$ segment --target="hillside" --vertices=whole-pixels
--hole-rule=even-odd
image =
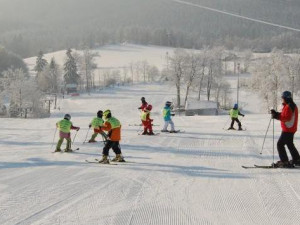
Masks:
[[[128,42],[139,44],[152,44],[176,47],[199,48],[205,45],[224,45],[229,48],[251,48],[266,52],[274,47],[289,49],[300,47],[300,39],[298,34],[275,28],[242,20],[179,4],[171,0],[84,0],[75,1],[67,0],[42,1],[38,0],[1,0],[0,27],[0,43],[9,49],[25,57],[36,55],[39,50],[48,51],[60,50],[70,47],[77,47],[84,43],[92,47],[106,44]],[[234,0],[194,0],[193,2],[238,14],[298,28],[299,28],[299,17],[300,3],[296,0],[285,1],[279,0],[254,0],[246,0],[242,1]]]

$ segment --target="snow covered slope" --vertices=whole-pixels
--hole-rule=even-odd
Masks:
[[[142,136],[137,134],[138,128],[128,124],[139,123],[139,114],[137,109],[140,103],[140,97],[144,96],[154,106],[153,113],[154,123],[161,126],[154,129],[159,133],[162,123],[160,112],[165,101],[172,98],[173,94],[168,86],[160,85],[147,85],[117,88],[103,93],[64,99],[60,102],[61,110],[48,119],[32,120],[10,119],[1,119],[0,138],[0,225],[20,224],[49,225],[59,224],[70,225],[77,224],[100,225],[130,225],[161,224],[165,225],[234,224],[299,224],[300,216],[300,175],[298,169],[290,170],[285,169],[269,170],[257,169],[245,170],[240,165],[268,164],[272,163],[272,133],[270,129],[263,156],[259,155],[264,133],[269,121],[269,115],[257,114],[248,115],[241,121],[248,130],[239,132],[222,130],[228,116],[183,117],[177,115],[174,119],[177,129],[185,130],[185,133],[169,134],[162,133],[157,136]],[[112,109],[112,114],[122,121],[122,140],[121,145],[124,156],[130,162],[123,165],[102,165],[85,163],[86,159],[100,158],[103,146],[101,142],[94,144],[82,144],[88,129],[88,125],[98,109]],[[73,147],[81,147],[76,153],[51,153],[51,145],[55,129],[55,124],[65,113],[71,113],[73,124],[82,127],[77,136]],[[280,133],[279,124],[276,122],[276,139]],[[296,145],[300,144],[297,134]]]

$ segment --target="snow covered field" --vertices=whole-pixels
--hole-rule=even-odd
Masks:
[[[163,225],[212,224],[300,224],[300,175],[298,169],[289,170],[285,169],[267,170],[261,169],[245,170],[240,165],[267,164],[272,163],[272,134],[271,129],[268,135],[263,156],[259,155],[265,131],[269,121],[269,114],[249,114],[241,121],[248,130],[239,132],[235,131],[227,131],[222,129],[229,116],[220,116],[186,117],[176,116],[174,120],[177,128],[185,131],[185,133],[169,134],[162,133],[157,136],[140,136],[137,132],[139,128],[128,124],[139,123],[139,114],[137,109],[140,103],[140,97],[144,96],[154,106],[153,113],[154,123],[161,125],[154,127],[158,133],[162,125],[161,110],[165,101],[173,97],[172,89],[164,85],[153,85],[115,88],[102,93],[65,99],[60,101],[61,111],[55,112],[51,118],[35,120],[11,119],[1,119],[0,138],[0,225],[23,224],[62,224],[70,225],[77,224],[100,225],[129,224],[134,225],[159,224]],[[85,163],[86,159],[100,158],[103,146],[101,142],[94,144],[83,144],[89,123],[98,110],[112,109],[113,115],[120,119],[123,125],[121,146],[124,156],[130,163],[119,165],[102,165]],[[82,127],[75,140],[74,148],[80,146],[80,150],[74,153],[51,153],[51,145],[55,129],[55,124],[65,113],[71,113],[74,125]],[[279,123],[275,123],[276,140],[280,134]],[[296,135],[296,146],[300,146],[299,135]]]

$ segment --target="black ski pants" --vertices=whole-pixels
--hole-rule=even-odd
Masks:
[[[286,151],[285,146],[286,144],[288,148],[292,157],[293,161],[296,161],[300,159],[300,155],[293,142],[294,137],[294,133],[292,133],[282,132],[282,133],[277,143],[277,148],[279,155],[280,159],[282,162],[286,162],[288,161],[288,157]]]
[[[230,126],[232,129],[235,121],[238,123],[239,129],[241,127],[241,123],[238,118],[230,118],[232,119],[231,126]]]
[[[112,148],[115,154],[121,154],[121,150],[120,148],[119,141],[115,141],[107,140],[107,141],[103,149],[103,155],[107,156],[109,155],[109,151],[111,147]]]

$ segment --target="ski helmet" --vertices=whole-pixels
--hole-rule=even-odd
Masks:
[[[164,104],[166,104],[166,106],[171,106],[172,102],[168,101]]]
[[[100,118],[102,118],[103,114],[103,111],[99,110],[97,113],[97,117]]]
[[[145,108],[149,111],[153,110],[152,109],[152,105],[149,105]]]
[[[236,104],[238,103],[234,104],[234,109],[238,109],[238,104]]]
[[[142,96],[141,101],[145,101],[145,97],[143,97]]]
[[[104,111],[103,115],[105,119],[112,117],[111,116],[111,111],[109,110],[105,110],[107,111]]]
[[[64,119],[70,120],[71,119],[71,115],[69,114],[65,114]]]
[[[284,99],[291,99],[292,97],[292,95],[290,91],[285,91],[283,92],[281,97]]]

